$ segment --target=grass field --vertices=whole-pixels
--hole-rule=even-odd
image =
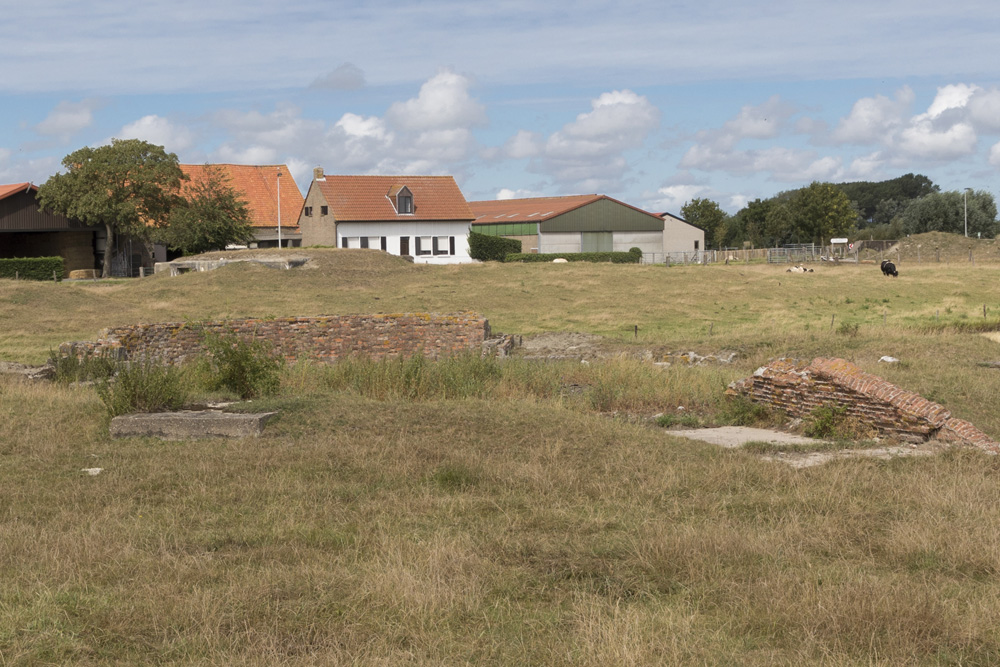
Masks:
[[[789,274],[774,266],[487,265],[444,267],[414,266],[375,251],[315,251],[311,268],[282,272],[251,266],[137,281],[56,284],[0,281],[0,360],[39,362],[61,341],[94,339],[101,327],[145,321],[335,313],[476,310],[506,333],[573,331],[601,334],[623,357],[592,364],[514,361],[450,375],[477,378],[457,391],[437,388],[431,368],[419,391],[402,392],[370,380],[386,368],[286,366],[279,395],[242,407],[282,412],[258,440],[173,442],[108,438],[104,408],[92,386],[0,382],[0,664],[772,664],[997,664],[1000,654],[1000,460],[972,450],[896,460],[843,460],[803,471],[760,460],[758,452],[722,449],[673,437],[640,417],[683,411],[707,424],[737,419],[722,395],[725,386],[774,356],[839,356],[936,401],[1000,439],[999,371],[978,364],[1000,358],[1000,344],[981,334],[1000,330],[999,265],[901,262],[899,279],[883,278],[876,265],[817,265],[814,274]],[[632,358],[637,350],[738,353],[733,364],[660,370]],[[898,357],[899,365],[878,364],[881,355]]]

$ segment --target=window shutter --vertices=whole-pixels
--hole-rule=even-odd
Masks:
[[[342,237],[342,248],[348,248],[348,241],[347,237]]]
[[[439,251],[438,242],[438,237],[434,236],[432,240],[432,244],[433,254],[437,255]]]
[[[449,237],[449,243],[450,255],[454,256],[455,254],[455,237],[453,237],[455,236]]]
[[[415,246],[415,255],[420,255],[421,253],[421,237],[418,236],[414,238]]]

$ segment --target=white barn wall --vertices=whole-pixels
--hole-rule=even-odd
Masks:
[[[701,252],[705,250],[704,230],[668,215],[664,217],[664,228],[662,242],[663,248],[662,252],[669,253],[690,253],[696,251]],[[694,245],[697,240],[697,249]]]
[[[613,250],[616,252],[627,252],[633,247],[639,247],[645,254],[662,253],[664,236],[659,232],[613,232]]]
[[[555,253],[581,253],[582,241],[580,232],[557,232],[543,233],[539,232],[538,247],[538,254]]]

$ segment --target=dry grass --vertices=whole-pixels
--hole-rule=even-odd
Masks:
[[[243,315],[476,309],[509,333],[569,329],[617,335],[623,348],[738,350],[735,365],[658,371],[630,358],[594,364],[513,362],[459,383],[462,369],[434,368],[413,393],[397,391],[390,370],[358,367],[351,376],[302,364],[285,368],[281,395],[252,405],[282,411],[259,440],[168,443],[143,439],[109,440],[97,394],[90,388],[0,380],[0,664],[697,664],[995,664],[1000,658],[1000,516],[996,512],[1000,460],[971,451],[893,460],[844,460],[801,471],[762,461],[750,451],[726,450],[671,437],[668,432],[597,413],[686,410],[709,418],[720,412],[723,386],[772,356],[841,356],[942,403],[996,437],[998,372],[975,363],[1000,356],[996,343],[970,330],[995,281],[991,268],[912,266],[896,281],[883,280],[876,267],[833,267],[818,274],[792,276],[771,267],[490,266],[416,267],[365,252],[318,252],[317,268],[283,273],[252,267],[138,282],[54,285],[0,282],[0,358],[35,361],[62,339],[91,338],[108,323]],[[829,329],[830,313],[859,325],[854,333]],[[622,327],[641,317],[638,344]],[[884,353],[904,360],[895,366],[877,363]]]

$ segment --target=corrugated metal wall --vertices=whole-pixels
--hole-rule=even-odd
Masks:
[[[569,232],[663,231],[663,220],[655,216],[606,199],[602,199],[550,219],[541,223],[542,233]]]
[[[64,217],[40,211],[33,193],[18,193],[10,196],[0,201],[0,231],[43,231],[82,230],[88,228],[81,223],[71,221]]]

